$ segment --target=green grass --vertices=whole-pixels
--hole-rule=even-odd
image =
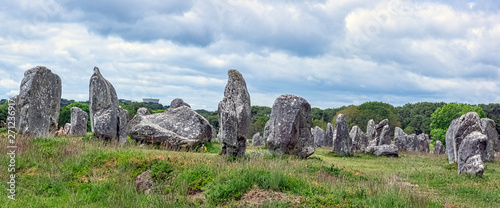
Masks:
[[[239,158],[231,158],[220,155],[220,143],[205,143],[206,151],[196,147],[192,152],[167,151],[155,146],[148,145],[142,146],[131,140],[124,146],[111,142],[101,142],[90,135],[82,138],[18,139],[16,143],[18,150],[16,157],[16,201],[9,200],[6,196],[0,198],[0,203],[6,207],[221,207],[242,207],[248,199],[244,194],[254,189],[276,192],[299,200],[267,200],[252,207],[442,207],[446,204],[457,207],[498,207],[500,203],[500,165],[498,161],[487,163],[484,176],[480,178],[472,176],[458,175],[455,164],[448,165],[446,155],[439,155],[415,153],[401,153],[400,158],[388,158],[362,154],[341,157],[331,153],[330,148],[317,148],[316,153],[307,159],[302,159],[292,156],[282,156],[270,155],[265,148],[249,145],[245,157]],[[155,183],[151,194],[138,193],[135,189],[135,177],[147,170],[151,170]],[[0,149],[6,153],[7,140],[4,134],[0,136]],[[0,157],[0,164],[8,165],[10,158],[3,153]],[[7,181],[10,176],[3,170],[0,174],[0,180]],[[6,190],[8,183],[0,183],[0,189]]]

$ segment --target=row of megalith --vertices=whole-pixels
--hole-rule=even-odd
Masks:
[[[142,142],[166,145],[175,148],[183,147],[189,148],[211,140],[216,137],[221,144],[222,154],[236,156],[243,156],[246,150],[247,140],[246,135],[250,127],[251,109],[250,96],[243,76],[236,70],[228,70],[228,79],[223,98],[218,104],[219,130],[217,134],[207,120],[193,110],[181,99],[176,99],[171,102],[169,109],[162,113],[150,114],[146,108],[139,109],[136,116],[129,120],[127,111],[118,105],[118,97],[112,84],[101,75],[99,69],[95,67],[89,83],[89,105],[91,129],[96,137],[107,140],[114,140],[125,144],[128,135],[132,139]],[[312,128],[311,105],[303,98],[293,95],[286,94],[278,97],[273,104],[270,119],[265,125],[264,134],[258,133],[251,138],[254,146],[266,145],[271,154],[290,154],[306,158],[314,153],[316,147],[331,147],[334,153],[344,155],[359,152],[363,152],[386,156],[398,156],[398,151],[430,152],[430,140],[427,134],[408,135],[399,127],[394,128],[394,141],[393,145],[387,118],[376,124],[373,119],[367,122],[366,134],[356,125],[349,130],[345,116],[341,114],[337,115],[335,125],[328,123],[326,131],[318,127]],[[62,86],[60,77],[44,67],[38,66],[26,71],[20,87],[20,93],[12,99],[16,107],[15,127],[18,132],[35,137],[43,137],[55,132],[58,124]],[[453,120],[446,134],[446,150],[440,141],[436,142],[434,154],[448,154],[450,163],[458,162],[459,172],[482,174],[481,163],[494,160],[494,147],[498,140],[495,122],[490,119],[480,119],[476,113],[472,112]],[[71,136],[84,136],[87,132],[87,114],[81,109],[74,107],[71,111],[71,123],[65,125],[62,130]]]

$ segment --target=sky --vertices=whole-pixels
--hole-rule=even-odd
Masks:
[[[500,1],[490,0],[455,1],[345,0],[326,1],[272,0],[166,0],[136,1],[132,0],[82,1],[56,0],[6,0],[0,7],[0,98],[8,98],[17,94],[25,71],[36,66],[45,66],[61,77],[63,87],[62,98],[88,101],[89,82],[94,66],[99,67],[102,75],[113,84],[120,99],[140,101],[144,98],[159,98],[161,104],[168,105],[174,98],[181,98],[195,109],[217,110],[218,101],[222,100],[229,69],[238,69],[245,78],[252,105],[271,106],[280,94],[293,94],[305,98],[313,107],[332,108],[353,104],[358,105],[368,101],[379,101],[398,106],[408,103],[427,102],[500,103]]]

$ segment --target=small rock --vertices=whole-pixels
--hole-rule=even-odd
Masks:
[[[141,193],[149,194],[151,191],[154,183],[151,177],[151,170],[149,170],[142,173],[138,176],[137,176],[135,180],[137,193],[138,192]]]

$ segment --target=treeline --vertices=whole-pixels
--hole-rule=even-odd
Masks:
[[[500,131],[500,104],[490,104],[470,105],[454,103],[447,104],[443,102],[436,103],[428,102],[422,102],[395,107],[389,104],[381,102],[367,102],[357,106],[355,105],[344,106],[337,108],[320,109],[315,107],[311,109],[311,114],[313,126],[318,126],[325,130],[328,122],[335,124],[335,119],[338,114],[345,114],[350,129],[356,125],[366,132],[367,123],[371,118],[377,123],[387,118],[391,127],[391,135],[393,135],[394,127],[400,127],[408,134],[429,134],[433,140],[443,140],[446,131],[450,121],[458,117],[464,112],[475,111],[482,117],[486,117],[492,119],[496,122],[497,131]],[[251,106],[252,115],[250,128],[248,132],[248,139],[257,132],[263,133],[266,122],[269,120],[272,108],[264,106]],[[146,108],[152,113],[160,113],[170,107],[155,103],[146,103],[120,99],[119,102],[121,107],[129,111],[129,118],[135,116],[138,109],[142,107]],[[78,107],[89,113],[89,101],[77,102],[73,100],[61,99],[61,109],[59,123],[59,127],[70,122],[70,111],[71,107]],[[196,110],[201,115],[206,118],[215,129],[219,130],[218,111]],[[8,111],[8,105],[7,100],[3,99],[0,102],[0,119],[5,121]],[[90,129],[90,118],[89,120],[89,131]]]

